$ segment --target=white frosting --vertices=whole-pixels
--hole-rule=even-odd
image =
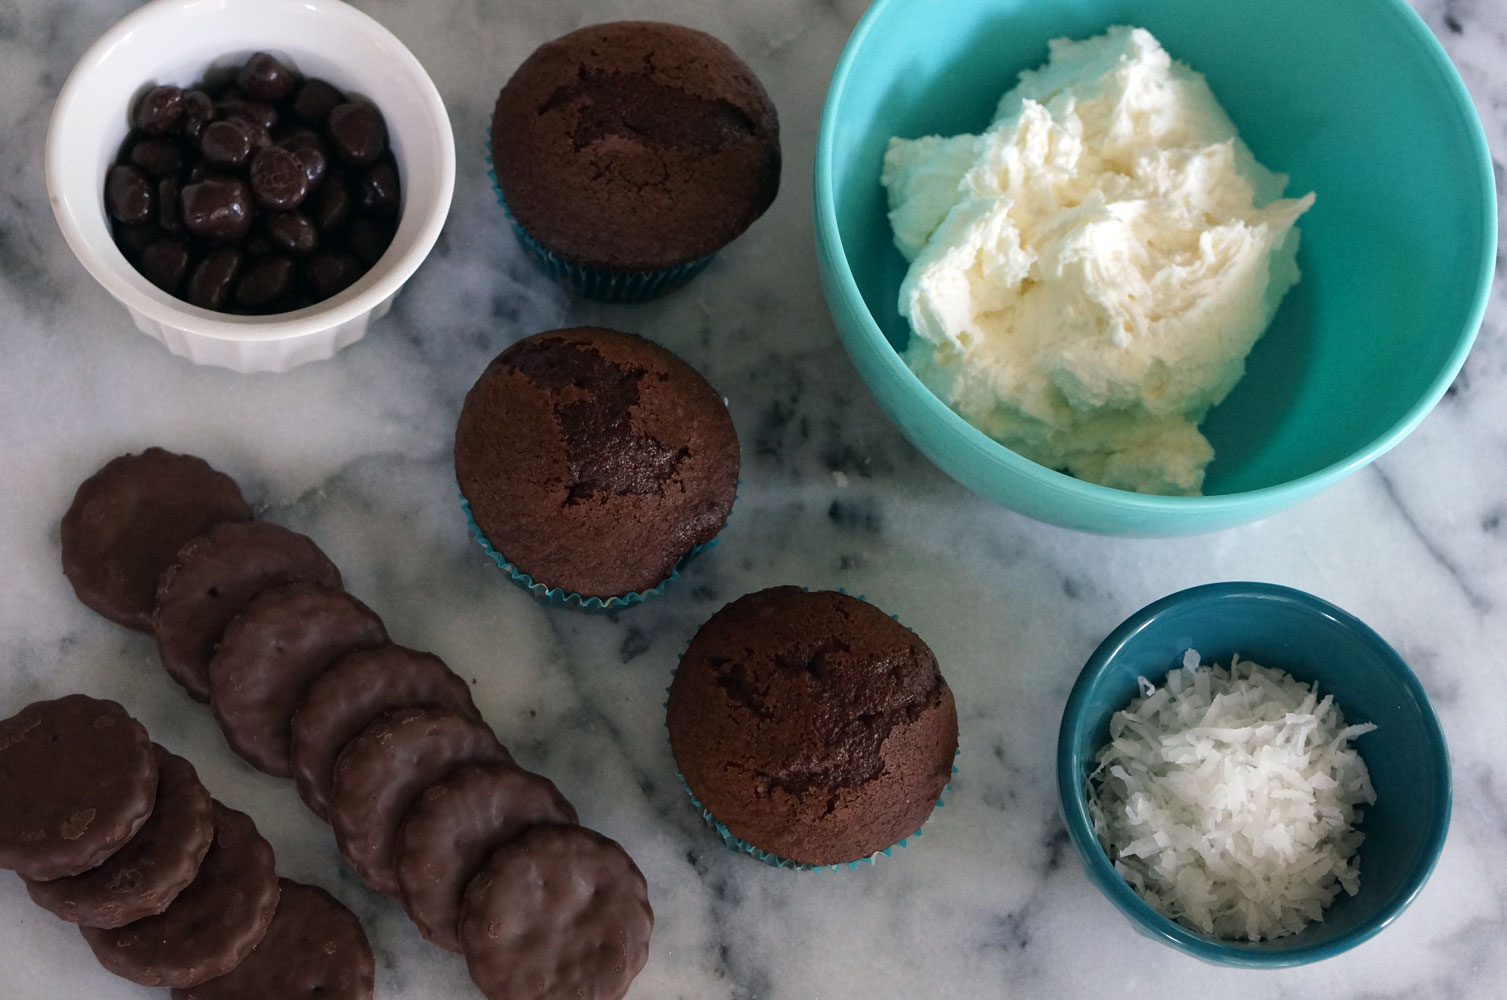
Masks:
[[[1025,73],[999,103],[994,123],[984,135],[890,140],[883,172],[896,244],[911,262],[898,302],[915,332],[906,359],[924,383],[973,424],[1027,458],[1107,486],[1153,493],[1198,494],[1213,450],[1195,426],[1243,375],[1245,357],[1297,276],[1295,221],[1314,199],[1279,199],[1287,178],[1258,165],[1199,74],[1175,62],[1146,30],[1118,27],[1088,41],[1053,40],[1047,65]]]

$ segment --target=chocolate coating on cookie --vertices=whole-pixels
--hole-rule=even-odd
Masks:
[[[399,890],[392,857],[400,826],[410,807],[426,789],[466,763],[511,763],[511,757],[487,725],[448,710],[408,708],[388,712],[369,725],[343,750],[336,764],[328,818],[343,857],[371,888],[393,895]]]
[[[668,696],[667,723],[673,755],[693,795],[737,837],[789,860],[817,866],[863,859],[914,833],[928,817],[948,780],[957,746],[957,718],[953,698],[931,651],[919,637],[870,604],[844,594],[779,587],[745,596],[722,608],[699,630],[682,657]]]
[[[151,815],[132,838],[101,865],[73,877],[43,882],[27,880],[27,890],[33,901],[66,921],[92,927],[115,928],[162,912],[193,881],[212,840],[214,828],[211,798],[189,761],[153,745],[158,767],[157,791]]]
[[[291,767],[300,797],[321,819],[325,817],[332,788],[335,763],[344,747],[377,717],[391,710],[407,707],[445,708],[474,721],[482,721],[466,683],[437,656],[391,644],[344,655],[314,681],[292,720]]]
[[[350,594],[306,582],[297,582],[263,591],[228,625],[210,663],[211,707],[231,747],[256,768],[274,776],[290,776],[291,723],[311,684],[343,654],[380,645],[388,640],[381,618]]]
[[[492,123],[493,161],[498,184],[512,214],[545,248],[584,267],[626,270],[653,270],[680,265],[714,252],[743,232],[772,202],[778,189],[781,162],[776,109],[751,69],[720,41],[694,29],[652,22],[621,22],[588,26],[541,46],[523,62],[499,94]]]
[[[173,1000],[371,1000],[374,984],[374,957],[363,929],[352,912],[321,888],[280,878],[280,893],[275,914],[262,942],[233,971],[197,986],[173,991]]]
[[[698,372],[658,345],[636,335],[585,326],[537,334],[511,345],[488,366],[466,397],[456,431],[456,477],[478,526],[497,550],[536,582],[587,596],[609,597],[654,588],[694,546],[710,541],[723,526],[735,497],[739,464],[738,439],[722,399]]]
[[[60,525],[62,567],[81,603],[125,627],[149,632],[159,576],[186,542],[222,522],[251,520],[252,512],[234,481],[195,456],[175,454],[156,447],[115,458],[80,485]]]
[[[466,885],[500,846],[538,825],[576,825],[577,813],[548,779],[508,764],[466,766],[425,790],[409,811],[399,833],[394,859],[402,904],[425,939],[451,952],[460,952],[457,924]]]
[[[341,584],[340,572],[308,537],[264,521],[239,524],[222,524],[185,544],[160,580],[153,622],[160,658],[166,671],[198,701],[210,699],[209,663],[227,625],[255,596],[268,589],[297,581],[306,581],[337,590]]]
[[[578,826],[540,826],[501,846],[467,888],[460,925],[463,951],[472,980],[489,1000],[529,997],[535,1000],[619,1000],[646,962],[653,921],[645,879],[626,852],[615,842]]]
[[[138,832],[152,811],[158,783],[158,763],[146,730],[117,703],[75,694],[53,700],[34,702],[0,724],[0,868],[12,869],[28,879],[43,881],[79,874],[104,862]]]
[[[188,988],[226,974],[243,960],[261,940],[273,918],[279,894],[273,851],[248,816],[216,802],[214,806],[215,836],[195,878],[164,912],[115,929],[81,928],[84,938],[106,970],[144,986]]]

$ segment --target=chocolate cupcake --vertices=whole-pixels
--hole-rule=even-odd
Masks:
[[[871,605],[845,594],[780,587],[749,594],[724,607],[702,626],[683,655],[668,696],[667,723],[672,752],[693,798],[727,843],[773,864],[804,868],[849,864],[874,857],[918,831],[950,779],[958,734],[955,702],[930,649],[918,636]]]
[[[456,477],[478,542],[515,581],[551,601],[594,608],[615,607],[638,602],[675,576],[685,561],[712,542],[731,511],[738,479],[739,449],[735,430],[721,398],[699,373],[660,346],[632,334],[587,327],[544,332],[517,342],[495,358],[468,393],[456,428]]]
[[[584,27],[540,47],[523,62],[499,94],[492,121],[490,150],[499,196],[523,245],[558,279],[587,296],[612,301],[642,301],[676,288],[699,272],[714,253],[741,233],[771,205],[778,188],[781,161],[776,110],[753,71],[719,40],[690,28],[651,22],[620,22]]]

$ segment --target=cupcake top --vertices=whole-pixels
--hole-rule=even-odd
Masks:
[[[720,397],[699,373],[663,348],[634,334],[586,327],[542,332],[515,343],[493,360],[467,395],[456,429],[456,477],[478,528],[501,555],[536,582],[584,596],[609,597],[651,589],[668,577],[678,561],[719,532],[733,504],[740,460],[736,431]]]
[[[492,125],[493,162],[500,190],[515,220],[547,249],[583,266],[619,270],[653,270],[681,265],[714,252],[744,231],[774,201],[781,165],[776,110],[752,70],[719,40],[693,29],[654,22],[620,22],[585,27],[539,47],[518,69],[499,94]]]
[[[735,837],[786,860],[809,865],[838,864],[863,859],[914,833],[924,822],[950,778],[958,731],[954,699],[930,649],[918,636],[870,604],[838,592],[807,592],[787,585],[750,594],[724,607],[702,626],[683,655],[669,693],[667,721],[672,752],[691,792]]]

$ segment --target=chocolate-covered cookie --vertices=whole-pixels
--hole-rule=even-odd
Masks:
[[[388,640],[381,618],[348,593],[300,581],[268,590],[251,600],[226,628],[209,666],[211,707],[232,749],[258,769],[278,777],[291,775],[289,760],[291,721],[312,682],[341,656],[354,650],[379,646]]]
[[[27,880],[27,890],[33,901],[66,921],[92,927],[115,928],[162,912],[193,880],[212,840],[214,829],[211,797],[190,762],[154,744],[158,770],[157,792],[151,814],[135,836],[100,866],[72,877],[43,882]]]
[[[390,710],[407,707],[447,708],[469,719],[481,720],[465,681],[448,668],[438,656],[395,645],[387,645],[346,654],[314,681],[292,720],[291,768],[301,799],[321,818],[326,817],[335,764],[343,748],[377,717]]]
[[[489,1000],[529,997],[533,1000],[620,1000],[646,961],[653,919],[644,878],[627,853],[615,842],[578,826],[540,826],[501,846],[467,888],[460,924],[462,948],[472,980]]]
[[[80,485],[60,524],[62,568],[81,603],[125,627],[150,631],[158,578],[186,542],[221,522],[251,520],[252,512],[234,481],[195,456],[175,454],[156,447],[114,458]]]
[[[538,825],[576,825],[577,813],[548,779],[509,764],[467,765],[424,791],[410,809],[400,829],[394,856],[400,898],[406,911],[425,938],[448,951],[460,952],[457,924],[466,885],[500,846]]]
[[[236,967],[260,942],[272,920],[277,904],[279,889],[272,850],[247,815],[214,802],[215,836],[195,878],[164,912],[115,929],[81,927],[81,933],[105,969],[143,986],[188,988],[223,975]]]
[[[374,958],[365,934],[354,914],[322,889],[280,878],[281,890],[273,920],[259,946],[231,972],[195,987],[172,990],[173,1000],[371,1000],[374,983]]]
[[[0,868],[13,869],[27,879],[46,880],[76,875],[102,863],[137,833],[152,811],[158,782],[158,764],[145,729],[117,703],[75,694],[53,700],[34,702],[0,723]]]
[[[159,582],[153,626],[163,667],[197,700],[208,701],[210,690],[208,664],[229,622],[261,591],[296,581],[309,581],[335,590],[341,586],[340,572],[308,537],[268,522],[223,523],[185,544]]]
[[[412,804],[425,789],[467,763],[511,762],[511,757],[487,726],[450,710],[407,708],[386,713],[369,725],[343,750],[335,765],[333,790],[327,815],[343,857],[372,888],[393,895],[399,890],[392,856],[399,828]]]

